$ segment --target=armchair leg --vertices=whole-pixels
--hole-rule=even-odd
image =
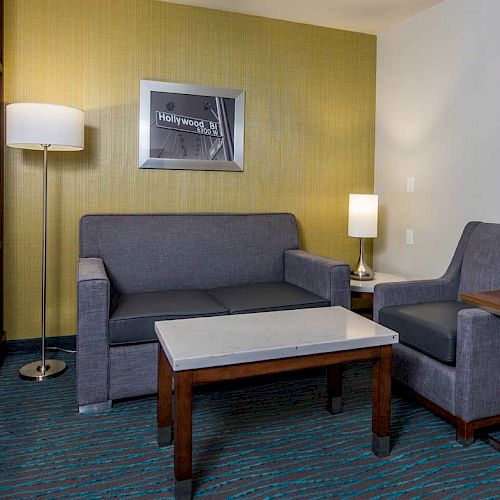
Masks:
[[[474,427],[472,422],[465,422],[461,419],[457,419],[456,426],[456,438],[457,442],[464,446],[470,446],[474,441]]]

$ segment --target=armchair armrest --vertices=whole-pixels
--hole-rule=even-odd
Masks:
[[[77,295],[77,393],[78,405],[83,406],[90,405],[104,402],[108,400],[108,353],[109,349],[108,334],[108,327],[110,296],[110,282],[107,276],[102,259],[94,258],[80,258],[78,268]]]
[[[348,264],[319,256],[300,250],[289,250],[285,252],[285,281],[294,285],[298,286],[318,295],[330,301],[331,305],[339,305],[350,309],[351,298],[350,289],[350,269]]]
[[[500,415],[500,318],[483,310],[473,308],[460,311],[458,315],[456,373],[455,393],[456,397],[456,415],[467,422],[477,419]]]
[[[405,305],[432,302],[457,300],[456,281],[446,276],[436,279],[389,283],[382,283],[375,286],[374,292],[373,309],[374,321],[378,322],[379,310],[384,307],[396,305]]]

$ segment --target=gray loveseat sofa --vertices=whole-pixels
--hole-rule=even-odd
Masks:
[[[155,393],[157,388],[157,345],[153,322],[162,320],[338,305],[350,308],[349,268],[347,264],[316,256],[300,250],[296,219],[292,214],[277,213],[273,214],[161,214],[139,215],[89,215],[82,218],[80,225],[80,253],[77,290],[78,305],[77,320],[77,398],[80,412],[91,412],[109,408],[113,400]]]

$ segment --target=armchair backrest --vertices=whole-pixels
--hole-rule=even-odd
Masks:
[[[80,221],[80,257],[98,257],[103,259],[108,275],[119,292],[130,293],[186,288],[206,288],[284,280],[284,251],[298,248],[299,243],[297,225],[294,215],[285,213],[265,214],[238,214],[192,213],[186,214],[87,215]]]
[[[477,291],[500,289],[500,224],[486,223],[479,223],[473,230],[471,234],[464,253],[461,268],[459,288],[458,293],[469,293]]]

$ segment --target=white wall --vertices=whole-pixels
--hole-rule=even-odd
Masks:
[[[411,278],[435,277],[442,274],[450,260],[464,225],[469,220],[500,222],[500,0],[447,0],[379,36],[378,40],[375,178],[375,192],[379,194],[381,208],[379,229],[380,235],[375,241],[374,265],[378,270],[396,273]],[[405,245],[405,228],[414,228],[414,246]],[[406,179],[409,175],[415,177],[415,193],[406,193]]]

